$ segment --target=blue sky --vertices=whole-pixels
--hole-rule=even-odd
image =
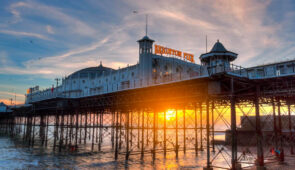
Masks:
[[[30,86],[40,85],[41,89],[51,87],[56,77],[62,77],[82,68],[98,65],[101,60],[104,65],[115,68],[124,67],[128,64],[136,64],[138,60],[138,46],[136,41],[145,35],[145,14],[149,14],[149,25],[148,34],[158,44],[195,54],[197,63],[199,55],[205,52],[205,36],[208,35],[208,47],[209,51],[218,38],[224,44],[227,49],[239,54],[238,59],[233,63],[246,67],[292,59],[295,59],[295,1],[289,0],[280,1],[262,0],[182,0],[126,0],[122,1],[116,0],[87,0],[83,1],[73,0],[69,1],[51,0],[40,0],[8,1],[2,0],[0,4],[0,101],[6,102],[16,94],[18,103],[24,102],[24,94]]]

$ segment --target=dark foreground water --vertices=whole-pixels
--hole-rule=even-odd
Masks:
[[[29,147],[23,145],[23,143],[8,137],[0,136],[0,169],[73,169],[109,169],[107,170],[116,169],[202,169],[206,164],[206,151],[200,152],[196,158],[194,151],[187,151],[185,155],[180,150],[178,159],[175,158],[175,152],[168,152],[166,158],[164,158],[163,153],[158,153],[155,161],[153,163],[151,154],[146,154],[143,160],[140,159],[140,155],[131,155],[128,163],[124,159],[124,155],[120,155],[119,160],[114,162],[114,156],[113,152],[93,152],[95,153],[88,152],[84,152],[81,147],[81,151],[73,153],[54,153],[50,147],[46,149],[41,147],[27,148]],[[286,156],[286,162],[282,165],[275,163],[268,163],[267,165],[268,169],[275,170],[290,170],[295,168],[295,156]],[[214,161],[214,164],[219,166],[226,167],[230,160],[231,159],[226,160],[218,156]],[[243,168],[249,166],[249,164],[242,164]],[[211,159],[214,157],[214,153],[211,153]],[[222,169],[216,167],[213,169]],[[265,157],[269,154],[265,153]],[[246,169],[254,169],[250,167]],[[215,152],[216,155],[219,152]]]
[[[179,152],[179,158],[177,161],[173,152],[167,153],[166,159],[163,158],[163,154],[159,153],[154,163],[152,160],[152,155],[147,154],[142,162],[140,159],[140,155],[131,155],[129,160],[127,163],[124,159],[124,155],[121,155],[121,157],[118,161],[114,161],[113,153],[91,153],[59,154],[51,152],[50,149],[38,148],[40,147],[29,148],[16,141],[11,139],[8,137],[0,137],[0,169],[183,169],[181,168],[189,169],[193,168],[200,169],[205,165],[205,153],[201,154],[196,158],[193,151],[188,151],[184,156],[182,152]]]

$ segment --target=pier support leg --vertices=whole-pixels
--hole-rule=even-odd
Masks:
[[[157,111],[154,111],[153,116],[153,154],[152,152],[153,157],[153,161],[155,161],[156,155],[156,117]]]
[[[281,103],[279,98],[277,99],[278,103],[278,127],[279,125],[278,129],[280,142],[280,148],[284,147],[283,146],[283,142],[282,127],[281,112],[281,108],[280,110],[281,106]]]
[[[115,117],[115,112],[113,111],[111,111],[111,116],[112,114],[111,119],[111,137],[112,149],[114,149],[115,142],[114,137],[115,133],[114,135],[115,131],[115,123],[114,125]]]
[[[278,143],[277,128],[277,118],[275,109],[275,105],[274,98],[272,98],[272,102],[273,116],[273,127],[274,135],[275,149],[278,149]]]
[[[50,121],[49,123],[49,121],[50,115],[46,115],[46,129],[45,142],[45,147],[47,147],[48,139],[48,134],[49,136],[48,131]]]
[[[69,139],[69,144],[72,145],[72,141],[73,131],[73,113],[72,113],[68,116],[70,116],[70,126]]]
[[[142,119],[142,124],[141,129],[142,127],[141,132],[141,159],[143,159],[144,155],[144,127],[145,129],[144,122],[144,113],[146,112],[142,111],[141,113]]]
[[[288,109],[288,118],[289,132],[289,137],[290,141],[289,139],[290,147],[290,154],[292,155],[294,154],[293,145],[294,145],[293,142],[293,137],[292,128],[291,113],[291,106],[290,101],[287,101]]]
[[[66,128],[66,134],[65,141],[65,145],[68,146],[68,131],[69,133],[68,129],[69,123],[68,125],[69,120],[69,116],[67,114],[66,116],[66,126],[65,124]]]
[[[202,105],[202,101],[200,104],[200,151],[203,151],[203,114]]]
[[[128,160],[129,158],[129,118],[130,114],[129,116],[129,111],[127,111],[126,116],[126,151],[125,160]]]
[[[133,142],[133,134],[132,136],[133,130],[133,109],[130,113],[130,121],[129,119],[130,123],[130,142],[131,140],[130,145],[132,148]]]
[[[92,141],[91,150],[93,153],[94,145],[94,138],[95,130],[94,132],[95,128],[94,125],[95,127],[95,114],[94,113],[90,115],[93,117],[92,120]],[[113,122],[113,119],[112,120]],[[113,127],[112,128],[113,130]]]
[[[206,116],[206,130],[207,146],[207,164],[205,168],[203,169],[206,170],[210,170],[214,168],[211,167],[210,154],[210,126],[209,128],[210,124],[210,117],[209,113],[210,115],[209,106],[209,99],[207,99],[206,102],[206,113],[207,111]]]
[[[116,129],[115,136],[115,160],[119,159],[118,158],[118,146],[119,148],[118,143],[118,139],[119,135],[118,137],[119,127],[119,113],[118,112],[114,112],[116,117],[115,120]]]
[[[255,105],[255,109],[256,127],[256,131],[257,149],[257,169],[261,170],[266,168],[264,166],[264,165],[263,142],[263,136],[262,136],[260,116],[259,103],[260,88],[257,84],[256,89],[256,93],[254,101]]]
[[[77,110],[76,114],[76,118],[75,121],[76,125],[75,136],[75,146],[77,149],[78,145],[78,138],[79,124],[79,113]]]
[[[80,128],[79,135],[79,144],[83,143],[82,142],[82,132],[83,118],[83,114],[80,114],[80,126],[79,130]],[[85,116],[84,115],[84,117],[85,117]]]
[[[175,141],[176,139],[175,149],[176,155],[176,159],[178,159],[178,152],[179,148],[178,139],[178,110],[176,107],[176,115],[175,119],[176,127],[176,137]]]
[[[60,133],[59,148],[59,152],[61,152],[63,145],[63,141],[64,127],[64,119],[63,110],[62,112],[61,119],[61,121],[60,130],[61,128]]]
[[[57,113],[56,113],[55,117],[55,121],[54,134],[54,138],[53,151],[55,151],[56,143],[57,141],[58,131],[59,117]]]
[[[163,140],[164,144],[164,156],[166,159],[166,111],[164,111],[164,142]]]
[[[45,115],[41,115],[40,118],[39,134],[39,136],[40,140],[41,138],[41,146],[45,145],[44,144],[45,138],[45,118],[47,118],[43,116]]]
[[[195,103],[194,109],[195,123],[195,154],[197,157],[198,153],[198,134],[197,130],[198,132],[198,128],[197,125],[198,127],[197,121],[198,121],[197,117],[198,115],[197,114],[197,110],[196,105]]]
[[[100,124],[99,122],[99,140],[98,147],[98,151],[101,151],[102,138],[103,132],[103,111],[100,111],[100,115],[99,120]]]
[[[84,130],[85,134],[84,135],[84,144],[86,144],[87,135],[87,131],[88,119],[88,113],[87,111],[85,115],[85,118],[84,127],[85,125]]]
[[[122,117],[122,112],[121,110],[119,114],[120,114],[119,130],[120,131],[119,134],[120,134],[119,137],[119,151],[121,149],[122,145],[122,119],[123,115]]]
[[[139,113],[142,113],[137,110],[136,114],[137,116],[137,148],[140,149],[140,118],[141,114]]]
[[[214,131],[214,126],[215,122],[214,117],[214,111],[215,107],[214,104],[214,100],[212,100],[211,116],[211,127],[212,135],[211,133],[212,137],[212,152],[215,152],[215,143],[214,134],[215,136]]]
[[[100,112],[96,111],[96,143],[98,143],[98,139],[99,125],[98,127],[99,123],[99,113]]]
[[[184,146],[183,149],[184,155],[186,152],[186,111],[184,107],[183,112],[183,142]]]
[[[34,146],[35,138],[35,125],[36,121],[36,117],[34,114],[33,119],[33,124],[32,128],[33,126],[32,137],[32,146],[31,144],[32,148]]]
[[[231,138],[232,152],[232,156],[231,160],[232,170],[234,170],[238,169],[239,165],[237,163],[237,139],[236,122],[236,113],[235,106],[236,100],[234,92],[234,81],[232,77],[231,82],[231,94],[230,98],[231,108]]]

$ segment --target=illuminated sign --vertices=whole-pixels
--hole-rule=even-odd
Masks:
[[[176,50],[169,48],[158,45],[155,45],[155,54],[158,54],[163,55],[163,54],[176,56],[186,60],[194,63],[195,62],[194,59],[194,55],[192,54],[187,53],[179,51],[180,50]]]

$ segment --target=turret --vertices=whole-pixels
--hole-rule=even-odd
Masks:
[[[201,62],[202,66],[208,67],[207,68],[210,74],[212,74],[220,72],[229,70],[230,68],[230,62],[234,61],[237,57],[238,54],[235,53],[227,50],[226,49],[223,45],[223,44],[218,41],[220,40],[217,40],[217,41],[209,53],[202,54],[200,57]]]
[[[154,40],[150,39],[147,35],[141,39],[137,41],[139,44],[139,58],[140,72],[144,81],[149,81],[150,77],[151,77],[152,67],[152,60],[153,44]],[[141,82],[144,83],[145,85],[145,82]]]

